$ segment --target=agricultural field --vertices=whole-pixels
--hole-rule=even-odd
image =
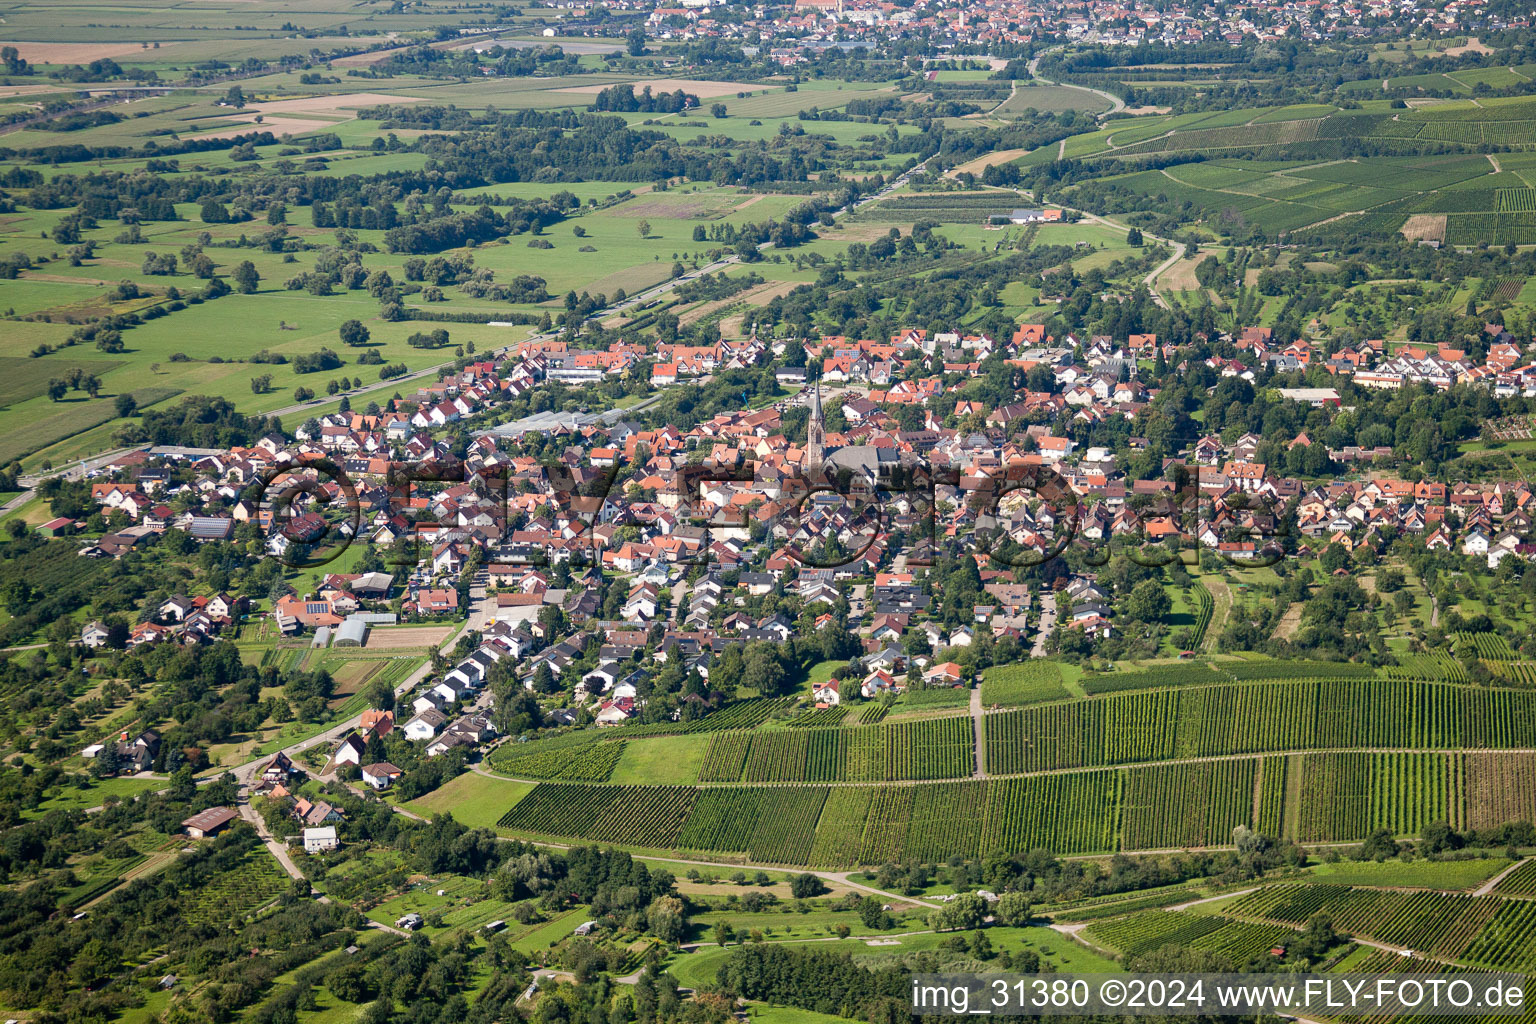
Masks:
[[[1413,214],[1448,214],[1446,242],[1460,242],[1482,230],[1494,230],[1498,237],[1480,236],[1499,243],[1524,240],[1528,188],[1523,180],[1499,174],[1481,156],[1451,155],[1430,157],[1381,157],[1365,163],[1353,160],[1264,164],[1226,157],[1164,169],[1111,173],[1099,183],[1122,193],[1144,196],[1147,209],[1185,204],[1209,225],[1225,221],[1253,226],[1271,235],[1301,230],[1314,225],[1335,235],[1358,221],[1374,230],[1396,231]],[[1165,125],[1149,125],[1148,130],[1165,129],[1149,141],[1114,150],[1114,155],[1173,150],[1274,145],[1320,129],[1349,131],[1372,126],[1367,118],[1345,121],[1343,114],[1326,120],[1257,124],[1250,127],[1176,130],[1169,136]],[[1482,124],[1443,120],[1413,122],[1415,132],[1423,125],[1463,125],[1461,129],[1481,133]],[[1118,142],[1132,131],[1118,127],[1113,138]]]
[[[1071,694],[1065,686],[1057,663],[1033,660],[1012,665],[991,667],[983,673],[982,688],[982,701],[984,705],[1010,707],[1068,698]]]
[[[1203,916],[1171,911],[1150,911],[1091,925],[1086,932],[1087,937],[1096,944],[1113,949],[1125,956],[1138,956],[1166,946],[1204,950],[1223,955],[1236,964],[1243,964],[1276,946],[1283,946],[1287,936],[1295,935],[1293,929],[1277,925],[1257,925],[1216,916]]]
[[[1337,929],[1369,939],[1476,966],[1494,969],[1525,970],[1536,960],[1536,949],[1529,940],[1530,929],[1536,926],[1536,902],[1492,896],[1469,896],[1431,891],[1408,892],[1329,885],[1276,885],[1261,889],[1232,903],[1223,911],[1241,919],[1258,919],[1299,926],[1316,913],[1327,913]]]
[[[711,736],[700,770],[700,782],[856,782],[922,780],[969,777],[974,771],[974,740],[969,717],[947,717],[886,723],[853,729],[797,729],[746,733],[718,732]]]
[[[987,716],[988,769],[1002,774],[1203,756],[1349,747],[1370,747],[1445,750],[1471,748],[1529,748],[1536,742],[1536,693],[1510,689],[1468,689],[1440,683],[1343,679],[1229,684],[1111,694],[1092,701],[1074,701]],[[1094,693],[1094,680],[1084,677],[1084,689]]]

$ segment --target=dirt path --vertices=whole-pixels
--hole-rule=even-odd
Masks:
[[[970,713],[974,726],[976,765],[973,777],[977,779],[984,779],[988,777],[986,769],[986,754],[985,723],[981,689],[979,684],[970,691]]]
[[[1473,896],[1485,896],[1491,894],[1498,884],[1508,876],[1527,863],[1530,859],[1523,859],[1517,861],[1481,885],[1473,892]]]
[[[1287,639],[1295,634],[1300,624],[1303,608],[1303,604],[1294,601],[1286,610],[1276,625],[1275,638]]]
[[[1493,168],[1492,173],[1502,173],[1502,168],[1496,155],[1490,153],[1485,155]]]
[[[1243,896],[1259,890],[1259,885],[1249,888],[1202,898],[1171,906],[1166,909],[1173,911],[1183,911],[1192,907],[1210,903],[1234,897]]]
[[[1092,922],[1081,922],[1070,924],[1058,924],[1052,923],[1048,927],[1087,948],[1103,955],[1114,958],[1119,956],[1118,952],[1093,942],[1085,937],[1082,933]]]
[[[1224,627],[1233,603],[1232,594],[1225,580],[1215,573],[1202,577],[1202,582],[1212,594],[1214,600],[1211,620],[1208,625],[1202,647],[1207,652],[1215,652],[1217,638]]]

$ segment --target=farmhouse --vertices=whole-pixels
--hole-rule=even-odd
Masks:
[[[236,810],[226,807],[216,807],[204,810],[184,820],[181,824],[191,838],[198,839],[211,838],[226,828],[239,818],[239,814]]]

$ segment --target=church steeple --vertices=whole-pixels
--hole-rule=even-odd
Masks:
[[[825,434],[824,419],[818,378],[815,382],[810,404],[810,413],[808,422],[805,466],[807,473],[814,473],[820,470],[824,456]]]

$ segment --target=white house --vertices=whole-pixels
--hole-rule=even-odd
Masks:
[[[420,741],[429,740],[435,736],[446,721],[446,716],[434,707],[430,707],[418,714],[406,723],[403,727],[403,732],[407,739],[414,741]]]
[[[303,844],[305,852],[311,854],[329,851],[337,848],[338,842],[335,826],[323,826],[303,829]]]
[[[375,790],[382,790],[388,788],[403,775],[403,770],[388,762],[379,762],[361,768],[361,777],[363,782]]]
[[[361,765],[363,755],[365,751],[365,743],[362,738],[355,733],[351,733],[343,739],[333,755],[333,760],[337,765],[348,764]]]

